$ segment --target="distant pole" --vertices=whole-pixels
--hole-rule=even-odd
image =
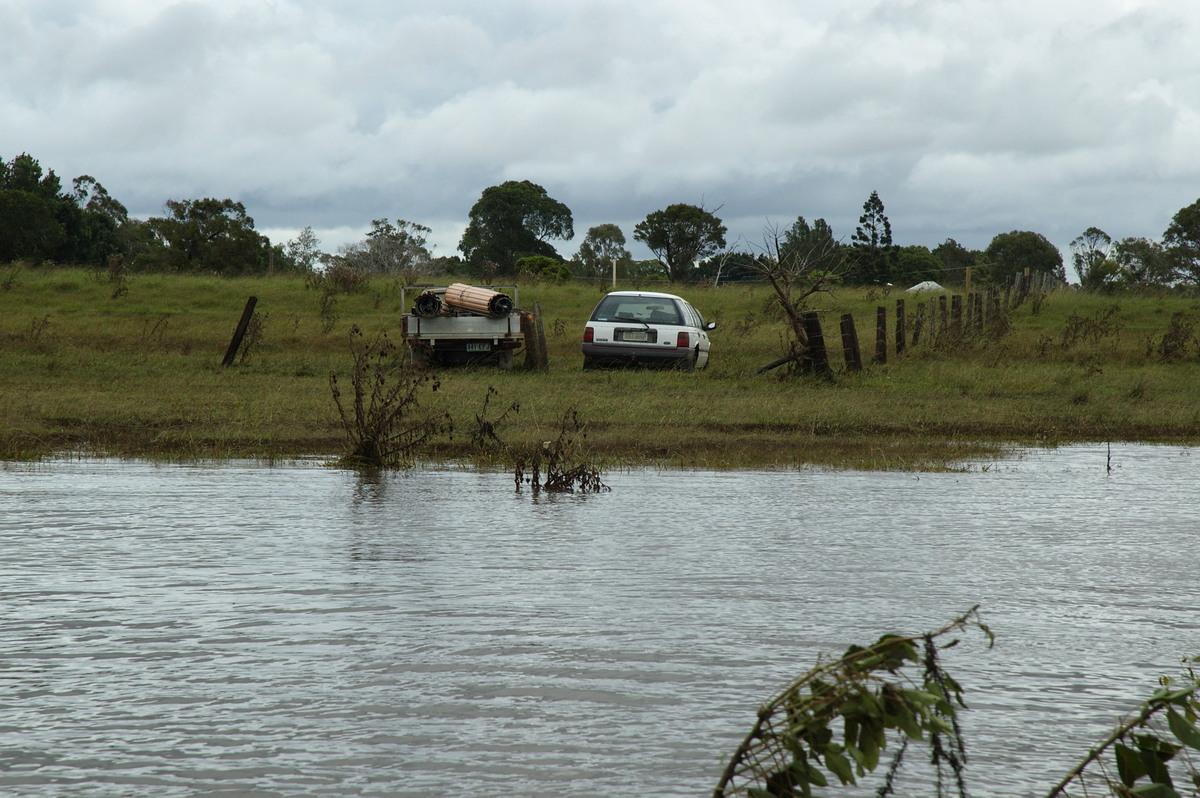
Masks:
[[[883,364],[887,362],[887,334],[886,307],[882,306],[877,306],[876,333],[876,351],[874,359],[875,363]]]
[[[613,257],[612,262],[612,288],[615,290],[617,283],[617,259]]]
[[[965,272],[965,289],[964,293],[970,296],[972,284],[972,267],[966,267]]]
[[[228,349],[222,362],[222,366],[228,366],[232,364],[241,345],[251,319],[253,315],[257,300],[256,296],[249,296],[241,318],[238,324]]]

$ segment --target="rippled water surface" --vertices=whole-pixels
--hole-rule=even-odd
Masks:
[[[1042,795],[1113,723],[1200,648],[1200,552],[1196,494],[1200,457],[1194,449],[1114,446],[1110,474],[1103,446],[1044,451],[963,473],[753,472],[623,472],[606,474],[612,493],[532,498],[504,474],[432,469],[373,478],[320,466],[186,466],[83,460],[3,467],[0,479],[0,794],[151,796],[702,796],[711,792],[727,757],[753,722],[757,705],[825,654],[890,633],[932,630],[976,603],[999,639],[991,651],[971,635],[946,660],[972,705],[965,719],[973,795]]]

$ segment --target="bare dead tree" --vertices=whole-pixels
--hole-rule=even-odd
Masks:
[[[791,333],[786,354],[778,360],[760,369],[760,373],[784,364],[802,362],[809,349],[809,339],[804,319],[810,297],[827,292],[842,279],[845,269],[845,258],[840,243],[830,238],[820,238],[803,242],[790,242],[773,226],[764,233],[763,251],[753,268],[767,279],[786,318]]]

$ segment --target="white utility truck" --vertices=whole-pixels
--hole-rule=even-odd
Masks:
[[[409,297],[414,297],[411,309],[402,314],[402,330],[414,365],[449,365],[489,363],[509,370],[513,365],[515,352],[524,345],[521,313],[516,309],[517,289],[515,285],[485,287],[456,283],[444,287],[408,286],[401,289],[401,305],[407,309]]]

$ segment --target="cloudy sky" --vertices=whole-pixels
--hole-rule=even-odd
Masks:
[[[436,255],[453,255],[470,208],[486,187],[511,179],[535,181],[574,211],[576,238],[557,247],[570,256],[590,226],[614,221],[629,235],[645,214],[680,201],[717,209],[739,249],[762,243],[764,229],[822,217],[848,242],[870,191],[880,192],[897,243],[935,246],[948,238],[981,249],[998,233],[1016,229],[1040,231],[1063,250],[1085,227],[1098,226],[1115,238],[1161,235],[1174,213],[1200,195],[1200,4],[1179,0],[434,0],[193,0],[0,0],[0,160],[27,152],[65,179],[90,173],[139,218],[162,214],[166,199],[230,198],[242,201],[259,229],[279,244],[311,225],[328,251],[362,238],[374,218],[406,219],[430,226]]]

